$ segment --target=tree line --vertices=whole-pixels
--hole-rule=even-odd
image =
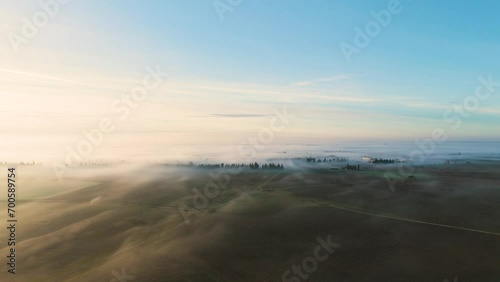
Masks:
[[[348,164],[344,167],[341,168],[344,170],[352,170],[359,171],[360,169],[360,165],[350,165]]]
[[[322,161],[319,157],[318,159],[312,157],[308,157],[307,159],[306,157],[306,162],[310,163],[314,163],[329,162],[337,161],[344,162],[349,160],[345,158],[341,158],[329,159],[323,158],[323,160]]]
[[[198,164],[197,167],[202,168],[214,169],[219,168],[240,168],[261,169],[280,170],[284,169],[284,165],[279,163],[265,163],[261,165],[259,163],[255,162],[253,163],[246,164],[242,163],[232,163],[202,164]],[[177,165],[180,166],[196,166],[191,162],[187,165]]]
[[[395,163],[395,160],[393,159],[374,159],[373,158],[372,163],[377,163],[386,164]]]

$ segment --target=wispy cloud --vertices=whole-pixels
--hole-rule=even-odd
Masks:
[[[252,114],[213,114],[210,116],[220,117],[237,118],[241,118],[258,117],[265,117],[270,115]]]
[[[234,118],[246,118],[265,117],[269,116],[271,115],[257,114],[237,114],[219,113],[213,113],[215,114],[201,115],[193,115],[190,117],[204,117],[202,118],[209,117],[215,117]]]
[[[439,102],[433,102],[435,103],[427,102],[410,102],[408,103],[403,103],[402,106],[409,108],[420,108],[429,110],[432,109],[442,110],[444,112],[445,110],[452,109],[453,104],[460,105],[460,103],[458,102],[450,103],[442,104],[444,103],[439,104]],[[482,114],[491,115],[500,115],[500,110],[497,109],[492,107],[481,107],[473,111],[473,112],[477,112]]]
[[[184,97],[189,97],[198,99],[228,103],[237,99],[240,101],[245,101],[246,105],[263,103],[274,104],[278,101],[280,103],[284,102],[301,104],[310,103],[316,103],[328,101],[335,101],[357,103],[369,103],[387,99],[381,96],[375,97],[364,92],[356,91],[345,91],[338,89],[334,91],[317,89],[312,90],[307,88],[276,85],[254,84],[250,84],[220,81],[214,82],[199,81],[195,83],[186,81],[171,83],[165,86],[165,93],[175,93]],[[391,97],[391,100],[399,100],[399,97]]]
[[[324,83],[336,81],[345,80],[352,78],[355,75],[344,73],[340,73],[342,74],[338,74],[327,77],[324,77],[316,79],[305,81],[297,82],[290,85],[294,86],[309,86],[314,85],[320,83]]]

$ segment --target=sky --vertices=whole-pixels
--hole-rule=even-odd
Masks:
[[[431,138],[433,130],[442,129],[451,140],[500,141],[500,129],[500,86],[500,27],[497,14],[500,4],[496,1],[378,1],[334,0],[327,1],[225,0],[115,1],[75,0],[58,2],[54,0],[28,1],[5,0],[0,3],[0,123],[0,145],[6,158],[11,159],[21,155],[34,158],[64,158],[68,146],[76,146],[85,136],[82,132],[97,129],[103,119],[111,119],[114,130],[103,134],[103,141],[95,146],[93,154],[107,153],[131,155],[139,149],[174,154],[176,146],[237,145],[268,129],[277,112],[285,111],[294,116],[281,132],[273,132],[272,144],[329,144],[354,140],[410,140]],[[152,69],[169,74],[123,117],[112,107],[142,84]]]

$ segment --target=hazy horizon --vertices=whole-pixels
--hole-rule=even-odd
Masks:
[[[149,154],[148,150],[172,154],[169,150],[179,149],[179,156],[186,155],[184,146],[236,146],[268,129],[277,112],[291,116],[277,122],[267,145],[291,145],[345,143],[366,141],[389,142],[430,138],[436,129],[444,131],[447,140],[500,141],[500,100],[496,94],[498,71],[497,40],[493,35],[500,27],[491,24],[491,17],[473,13],[479,6],[472,3],[441,2],[428,6],[421,2],[401,1],[389,15],[387,2],[320,1],[314,4],[295,2],[284,4],[272,2],[265,5],[244,1],[221,14],[210,2],[178,1],[140,3],[111,1],[98,5],[91,1],[61,2],[43,25],[34,26],[32,17],[45,8],[35,1],[4,1],[0,6],[0,33],[6,35],[0,43],[2,58],[0,68],[1,128],[0,143],[9,159],[28,159],[61,161],[66,153],[66,146],[74,146],[86,138],[83,132],[98,129],[105,118],[111,129],[86,157],[93,160],[109,154],[130,159],[135,155]],[[462,18],[446,8],[450,5],[468,11],[472,18],[465,23]],[[367,37],[359,32],[375,21],[381,22],[378,32]],[[346,54],[346,46],[354,46],[357,51]],[[481,9],[481,13],[492,13],[495,9]],[[486,25],[489,32],[481,32]]]

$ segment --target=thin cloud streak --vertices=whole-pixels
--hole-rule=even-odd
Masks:
[[[340,73],[342,74],[338,74],[327,77],[324,77],[312,80],[297,82],[290,85],[293,86],[309,86],[321,83],[333,82],[336,81],[346,80],[350,79],[354,77],[354,75],[345,73]]]

